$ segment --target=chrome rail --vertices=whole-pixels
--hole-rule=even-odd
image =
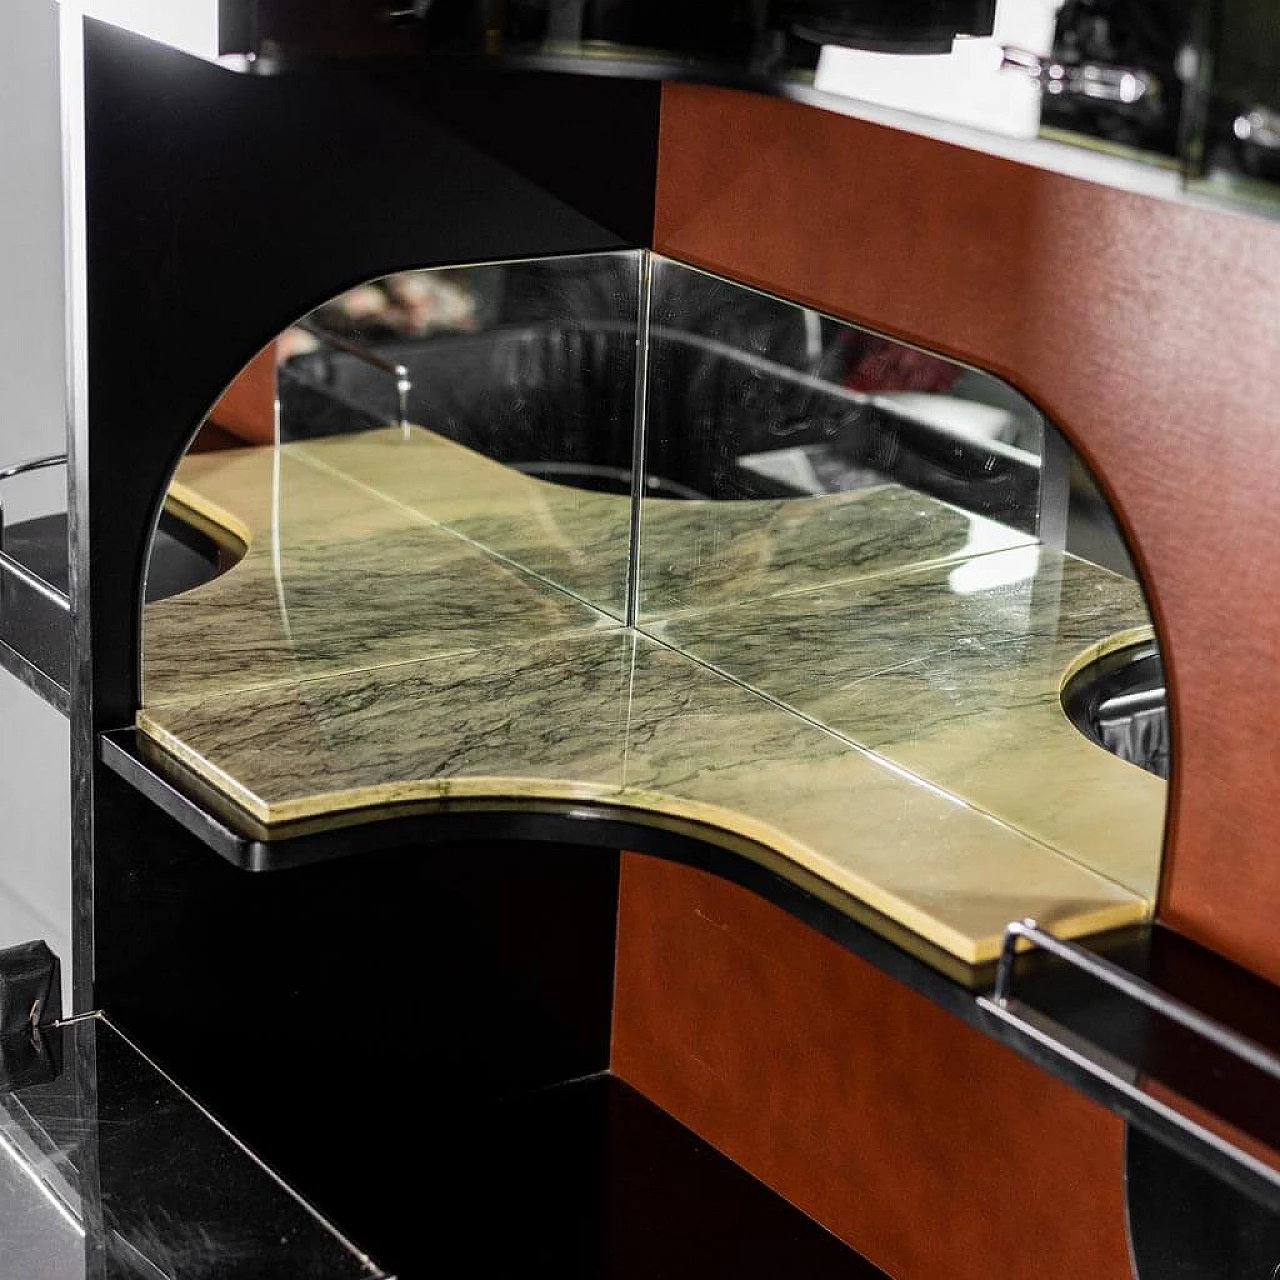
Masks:
[[[1109,960],[1076,943],[1059,939],[1029,919],[1007,925],[991,995],[977,998],[978,1007],[1060,1061],[1070,1074],[1080,1073],[1102,1083],[1108,1091],[1125,1099],[1133,1116],[1146,1116],[1155,1128],[1192,1137],[1196,1143],[1227,1156],[1231,1165],[1246,1169],[1269,1185],[1272,1198],[1280,1184],[1280,1151],[1274,1160],[1241,1145],[1230,1131],[1235,1127],[1222,1120],[1227,1132],[1219,1132],[1211,1113],[1180,1107],[1144,1088],[1140,1066],[1122,1061],[1109,1051],[1016,998],[1015,989],[1016,958],[1024,943],[1049,954],[1120,995],[1180,1027],[1276,1082],[1280,1082],[1280,1055]]]
[[[1280,1056],[1244,1037],[1232,1029],[1103,957],[1078,944],[1060,939],[1043,929],[1033,920],[1011,922],[1006,929],[998,964],[992,996],[980,998],[981,1005],[1011,1018],[1019,1004],[1013,992],[1016,957],[1022,940],[1053,955],[1123,995],[1209,1041],[1221,1049],[1280,1081]]]
[[[348,354],[393,379],[397,401],[398,420],[396,424],[407,437],[409,431],[408,410],[408,398],[412,391],[412,382],[407,367],[397,362],[387,361],[360,343],[326,329],[309,319],[298,321],[296,326],[322,343]]]
[[[70,598],[13,557],[4,548],[5,523],[3,503],[0,503],[0,567],[54,605],[66,612],[70,613],[71,605]],[[44,456],[12,464],[0,469],[0,482],[49,468],[67,465],[67,455],[61,454]]]

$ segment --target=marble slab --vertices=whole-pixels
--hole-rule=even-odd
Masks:
[[[589,800],[693,820],[767,846],[971,964],[994,958],[1007,920],[1029,914],[1070,936],[1138,920],[1147,914],[1147,901],[964,803],[916,781],[848,743],[642,635],[624,631],[610,635],[572,636],[188,701],[141,714],[138,724],[154,741],[266,824],[415,800],[472,797]]]
[[[1116,634],[1149,635],[1146,605],[1136,583],[1075,558],[1044,548],[1024,548],[964,562],[689,615],[650,626],[664,641],[883,756],[1144,896],[1155,897],[1168,791],[1164,782],[1089,742],[1067,719],[1060,694],[1065,677]]]
[[[365,491],[469,539],[618,618],[625,616],[631,515],[630,497],[586,490],[532,478],[424,429],[412,427],[407,434],[398,429],[330,437],[290,446],[296,456]]]
[[[188,458],[172,491],[176,509],[196,512],[204,521],[227,526],[248,549],[243,560],[225,575],[190,592],[147,606],[143,621],[144,703],[150,707],[210,692],[248,688],[470,650],[520,639],[617,625],[611,618],[510,562],[493,557],[455,534],[312,466],[285,445],[274,471],[270,450],[230,450]]]
[[[1164,785],[1080,738],[1059,707],[1059,685],[1081,655],[1147,620],[1137,588],[1093,566],[1026,545],[1024,536],[893,485],[824,499],[754,503],[645,502],[643,557],[650,602],[667,610],[634,632],[613,614],[617,546],[625,560],[630,525],[628,499],[573,490],[520,475],[419,428],[190,457],[181,466],[170,504],[245,547],[244,559],[220,580],[145,609],[143,735],[263,827],[449,798],[588,800],[705,827],[768,848],[971,965],[992,958],[1008,920],[1030,914],[1070,936],[1149,917],[1160,850]]]
[[[646,498],[643,503],[640,545],[640,618],[652,620],[685,610],[739,603],[827,584],[881,575],[917,565],[949,562],[988,552],[1032,544],[1033,538],[1017,530],[960,510],[914,490],[893,484],[818,497],[769,500],[691,501]]]
[[[659,617],[685,609],[749,599],[1030,544],[1029,535],[897,485],[882,486],[816,498],[720,502],[645,498],[641,526],[639,607],[642,616]],[[465,536],[618,617],[624,616],[630,519],[630,499],[535,480],[421,428],[331,437],[291,447],[296,455]]]

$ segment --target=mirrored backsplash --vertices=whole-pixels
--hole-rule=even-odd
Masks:
[[[145,652],[148,701],[165,696],[204,628],[244,614],[245,654],[229,646],[237,671],[208,671],[210,685],[316,674],[472,649],[475,645],[619,624],[642,626],[669,645],[706,629],[676,625],[682,615],[710,610],[728,632],[748,627],[763,601],[792,597],[799,618],[808,592],[853,592],[859,582],[935,567],[972,616],[972,595],[1037,586],[1038,546],[1135,578],[1122,538],[1090,473],[1034,405],[997,377],[652,253],[639,250],[400,272],[353,287],[290,326],[235,382],[195,446],[275,443],[277,463],[249,523],[270,533],[269,552],[258,537],[232,603],[215,587],[161,605],[168,647]],[[366,575],[359,623],[335,618],[327,605],[334,540],[352,555],[372,537],[378,552]],[[202,492],[243,496],[256,461],[199,462]],[[1116,631],[1136,625],[1131,607],[1116,613]],[[771,626],[786,625],[787,607],[770,605]],[[184,512],[217,531],[217,513]],[[413,578],[434,584],[428,593],[409,589]]]
[[[314,457],[347,463],[341,441],[362,430],[410,423],[430,426],[433,441],[406,432],[403,464],[354,475],[391,487],[392,497],[419,515],[495,551],[618,618],[625,614],[628,577],[631,475],[635,445],[641,277],[647,263],[639,251],[432,271],[405,272],[352,289],[284,333],[278,346],[281,441],[327,441]],[[439,437],[464,447],[466,455],[438,449]],[[414,455],[425,450],[432,455],[422,466]],[[479,457],[498,465],[477,471]]]
[[[276,345],[280,442],[316,441],[410,422],[501,465],[485,493],[462,493],[444,465],[425,488],[420,467],[406,467],[403,501],[423,515],[484,544],[617,617],[626,615],[630,510],[612,498],[646,498],[634,607],[638,615],[675,609],[702,592],[764,594],[862,568],[1005,549],[1040,532],[1047,487],[1069,484],[1065,470],[1045,482],[1045,424],[1033,405],[994,377],[669,260],[631,252],[401,273],[351,289],[286,331]]]
[[[664,258],[636,251],[399,273],[352,289],[288,328],[223,397],[170,486],[169,517],[221,542],[221,576],[144,608],[142,733],[261,829],[448,795],[586,801],[647,809],[771,841],[958,957],[993,955],[1008,918],[1046,911],[1077,929],[1142,917],[1155,897],[1166,801],[1162,678],[1142,590],[1131,576],[1114,521],[1060,435],[1011,387],[973,369]],[[851,835],[848,811],[880,795],[880,837]],[[966,826],[934,846],[934,822]],[[1102,910],[1080,913],[1073,884]]]
[[[1037,410],[1001,382],[957,364],[668,260],[654,259],[644,442],[647,485],[641,525],[637,614],[643,619],[702,604],[753,598],[917,563],[1003,549],[1032,540],[1040,520],[1043,426]],[[664,492],[674,481],[690,492],[685,502],[673,502]]]

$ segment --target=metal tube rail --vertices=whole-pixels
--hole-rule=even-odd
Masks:
[[[71,608],[70,598],[54,587],[9,554],[4,548],[5,525],[3,504],[0,502],[0,567],[57,607],[69,613]],[[12,464],[0,469],[0,482],[56,466],[65,466],[68,460],[66,454],[42,456]]]

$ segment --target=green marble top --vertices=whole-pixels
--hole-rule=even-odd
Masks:
[[[762,846],[971,965],[993,957],[1007,921],[1029,915],[1069,936],[1147,918],[1154,897],[1164,819],[1165,785],[1081,738],[1060,708],[1060,685],[1073,664],[1148,620],[1136,585],[1084,562],[1031,545],[1025,536],[894,485],[798,502],[646,502],[638,628],[624,626],[628,501],[532,480],[420,429],[188,457],[170,498],[175,509],[228,530],[248,548],[240,565],[209,585],[145,610],[143,735],[263,827],[450,798],[585,800],[690,821]]]

